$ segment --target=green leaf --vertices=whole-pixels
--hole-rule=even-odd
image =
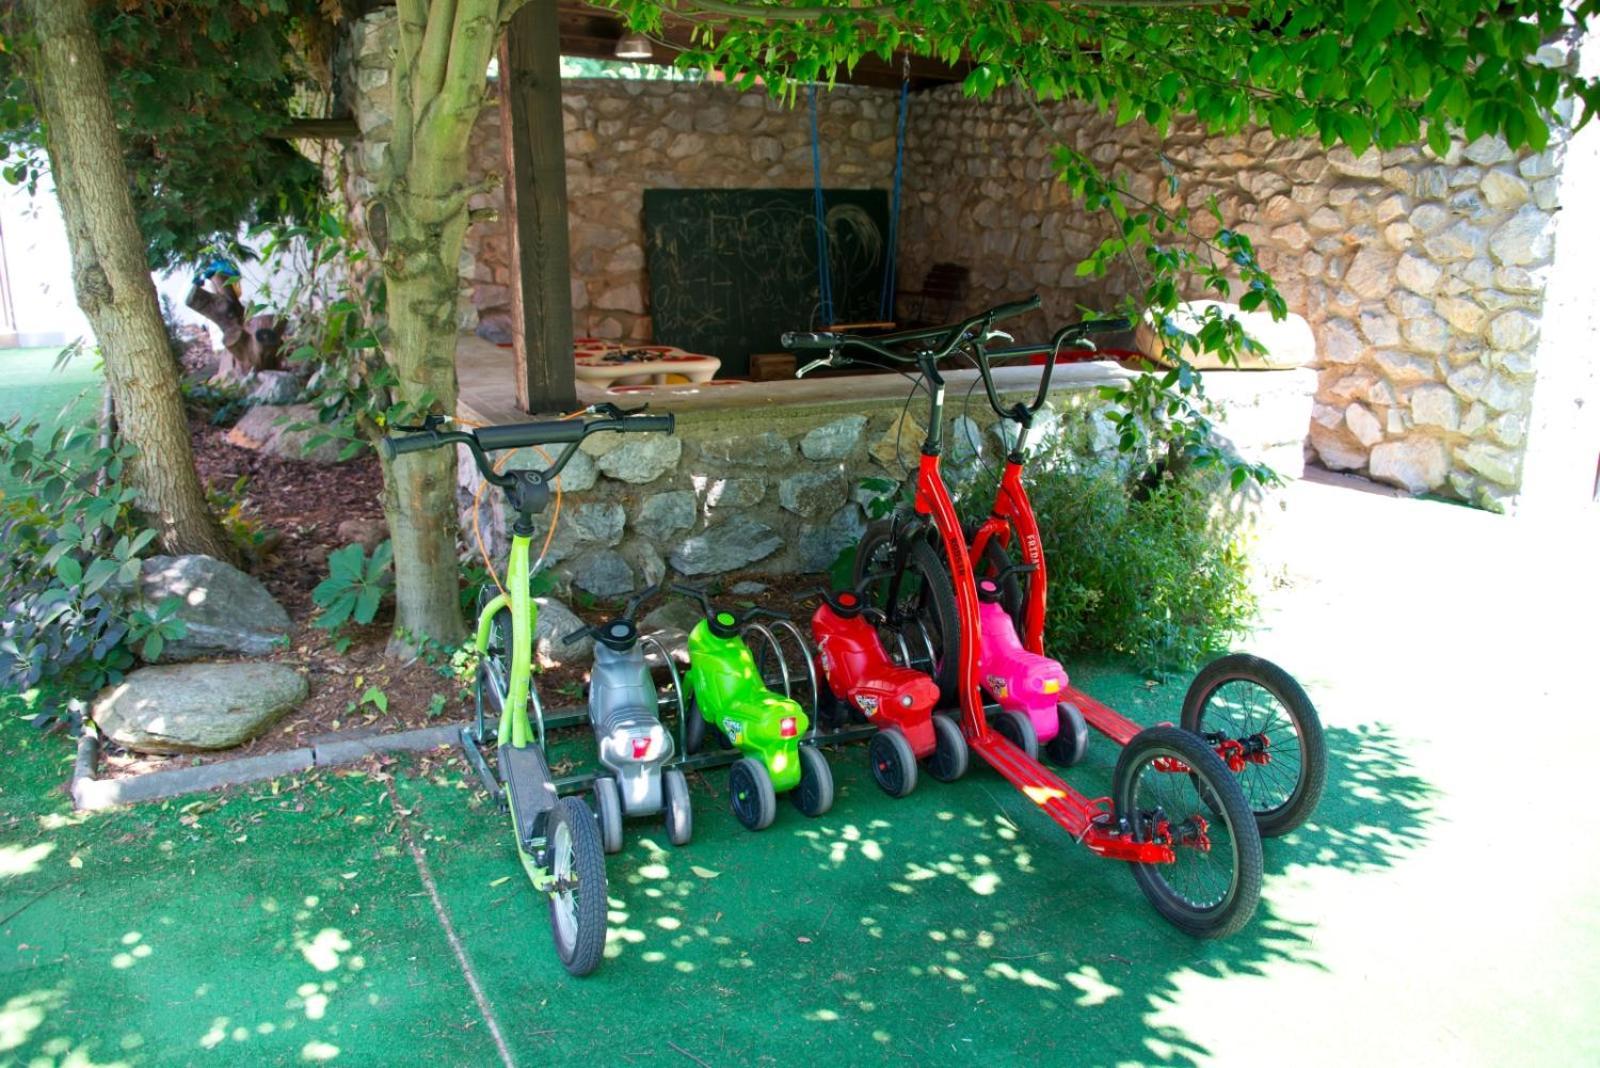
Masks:
[[[142,658],[149,663],[153,663],[158,660],[165,646],[165,640],[159,630],[152,630],[144,640],[141,652]]]
[[[380,712],[386,713],[388,709],[388,698],[383,690],[375,686],[369,686],[364,692],[360,700],[361,705],[371,704],[377,707]]]
[[[83,580],[83,569],[77,560],[70,556],[62,555],[55,565],[55,572],[65,585],[76,588]]]

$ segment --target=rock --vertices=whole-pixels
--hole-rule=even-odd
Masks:
[[[1455,431],[1460,427],[1460,402],[1449,388],[1440,384],[1425,384],[1413,390],[1409,398],[1409,404],[1414,424],[1436,426],[1446,430]]]
[[[1366,347],[1352,324],[1342,319],[1329,319],[1323,325],[1320,340],[1320,354],[1324,363],[1348,364],[1358,362]]]
[[[846,498],[848,490],[842,471],[800,472],[784,478],[779,484],[779,501],[783,508],[802,517],[818,516],[838,507]]]
[[[1382,158],[1380,152],[1370,149],[1357,158],[1347,147],[1340,145],[1328,152],[1327,157],[1330,167],[1338,174],[1354,177],[1371,178],[1380,177],[1382,170]]]
[[[683,530],[690,529],[697,517],[697,506],[694,493],[689,490],[676,490],[653,495],[645,500],[634,522],[635,529],[647,537],[658,540],[664,540]]]
[[[1345,412],[1345,422],[1351,432],[1362,445],[1371,446],[1382,439],[1384,435],[1382,424],[1367,408],[1357,403],[1349,406]]]
[[[321,442],[312,448],[306,448],[311,438],[329,432],[319,427],[317,409],[311,405],[259,405],[248,410],[229,432],[226,439],[230,444],[287,459],[323,464],[341,463],[340,454],[346,443],[336,439]],[[289,429],[296,424],[308,424],[306,429]]]
[[[704,504],[708,514],[749,508],[763,500],[766,492],[766,481],[754,478],[706,479]]]
[[[817,527],[803,526],[796,544],[797,568],[803,572],[819,572],[829,570],[846,547],[858,544],[866,529],[866,523],[859,505],[850,502],[833,514],[827,524]]]
[[[512,324],[505,316],[491,315],[481,319],[475,331],[478,336],[497,346],[508,347],[514,344],[514,333]],[[586,291],[583,299],[587,302]]]
[[[860,440],[868,419],[862,415],[852,415],[815,428],[804,435],[800,443],[801,453],[808,459],[820,461],[842,459],[852,451]]]
[[[1475,259],[1482,255],[1485,245],[1485,234],[1465,220],[1461,220],[1444,230],[1427,239],[1423,246],[1432,260],[1445,262]]]
[[[1435,308],[1454,330],[1463,335],[1475,335],[1480,331],[1487,317],[1485,311],[1471,300],[1449,297],[1442,297],[1435,301]]]
[[[382,518],[354,518],[341,521],[336,529],[336,536],[344,544],[358,543],[369,553],[390,536],[386,521]]]
[[[1437,315],[1427,314],[1404,320],[1402,324],[1402,334],[1409,345],[1417,351],[1430,354],[1441,354],[1448,348],[1451,336],[1450,325]]]
[[[1434,361],[1405,353],[1391,350],[1376,350],[1373,355],[1373,360],[1388,379],[1397,384],[1404,384],[1432,379],[1435,375],[1435,366]]]
[[[1532,193],[1526,182],[1506,171],[1492,170],[1485,175],[1480,185],[1480,189],[1487,204],[1496,211],[1502,211],[1519,206],[1527,201]]]
[[[1391,314],[1386,311],[1369,310],[1361,313],[1359,320],[1360,330],[1365,339],[1374,346],[1387,347],[1400,344],[1399,321]]]
[[[1489,340],[1496,348],[1504,350],[1516,350],[1526,348],[1536,338],[1538,331],[1538,321],[1528,312],[1517,310],[1502,312],[1490,323]]]
[[[100,730],[118,745],[141,752],[178,753],[228,749],[255,737],[308,697],[307,679],[283,663],[247,662],[205,662],[148,667],[135,670],[117,684],[102,690],[93,703],[93,717]]]
[[[263,405],[280,406],[291,404],[299,394],[301,387],[299,379],[292,372],[263,370],[256,372],[253,383],[245,398],[246,403],[253,405]]]
[[[681,646],[685,637],[703,617],[700,608],[686,597],[674,596],[665,600],[638,620],[640,633],[657,635],[670,650]]]
[[[1396,270],[1396,277],[1400,284],[1420,295],[1430,295],[1434,290],[1442,275],[1441,269],[1431,262],[1420,257],[1408,254],[1401,257]]]
[[[569,643],[563,643],[563,637],[587,625],[562,602],[552,597],[536,597],[534,601],[537,611],[534,638],[534,657],[544,667],[554,667],[571,662],[581,663],[590,660],[594,641],[586,634]]]
[[[757,435],[723,439],[701,443],[701,459],[744,466],[769,467],[787,465],[793,458],[793,449],[783,437],[772,431],[767,431]]]
[[[910,471],[916,468],[926,432],[917,420],[907,411],[903,411],[871,447],[870,454],[880,465],[892,471]]]
[[[175,616],[185,624],[186,636],[166,642],[160,661],[194,660],[224,652],[261,657],[287,641],[291,622],[286,612],[258,580],[227,563],[208,556],[188,555],[179,557],[157,556],[144,559],[139,584],[139,598],[151,609],[171,595],[181,602]]]
[[[735,596],[755,596],[765,592],[770,588],[767,584],[751,580],[743,580],[733,584],[728,591]]]
[[[740,515],[681,542],[669,557],[671,565],[681,573],[688,575],[721,573],[739,568],[765,558],[783,545],[783,539],[770,527],[746,515]]]
[[[610,502],[588,502],[577,506],[566,513],[567,517],[566,527],[575,541],[593,541],[600,542],[607,546],[614,546],[620,541],[625,527],[626,515],[622,505]]]
[[[1548,259],[1551,253],[1553,236],[1550,216],[1535,206],[1529,205],[1522,208],[1498,229],[1488,243],[1489,252],[1499,264],[1510,266],[1529,265]]]
[[[959,415],[952,422],[949,434],[949,454],[952,461],[958,463],[981,459],[983,452],[981,429],[976,422],[966,415]]]
[[[1425,235],[1430,235],[1447,225],[1450,219],[1450,214],[1442,206],[1431,203],[1425,203],[1418,206],[1412,213],[1410,217],[1410,223],[1419,232]]]
[[[638,540],[623,548],[622,553],[625,560],[635,568],[640,577],[641,586],[657,585],[666,577],[667,571],[665,562],[653,545],[646,541]]]
[[[1456,459],[1470,470],[1504,486],[1516,488],[1520,480],[1520,464],[1518,455],[1486,443],[1474,442],[1456,451]]]
[[[1324,465],[1333,470],[1357,470],[1365,466],[1368,458],[1366,452],[1349,441],[1345,437],[1318,424],[1313,424],[1310,429],[1310,438],[1313,449]]]
[[[1396,441],[1387,441],[1372,448],[1369,461],[1369,472],[1374,479],[1398,485],[1413,493],[1425,492],[1442,485],[1450,468],[1444,444],[1437,439],[1425,437],[1412,437]]]
[[[1358,295],[1369,300],[1378,299],[1391,288],[1392,273],[1391,260],[1387,254],[1368,248],[1359,252],[1351,263],[1343,279],[1346,285]]]
[[[603,454],[598,461],[599,470],[608,476],[628,483],[641,484],[651,482],[676,466],[682,452],[682,440],[676,436],[663,434],[627,434],[618,436],[623,439],[619,445]]]
[[[614,597],[632,592],[636,586],[634,572],[620,552],[607,548],[582,560],[573,570],[573,581],[575,585],[599,597]]]
[[[1496,135],[1483,135],[1470,143],[1463,150],[1463,155],[1472,162],[1484,166],[1489,166],[1512,159],[1512,154],[1506,142]]]
[[[575,493],[587,490],[593,487],[598,478],[598,468],[595,460],[581,449],[575,451],[558,477],[562,493]],[[504,465],[506,470],[544,470],[551,462],[536,449],[525,448],[514,451]],[[463,463],[472,463],[463,451]]]

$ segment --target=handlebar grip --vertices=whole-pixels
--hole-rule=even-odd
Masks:
[[[1124,317],[1084,321],[1076,324],[1075,333],[1082,335],[1125,331],[1131,328],[1131,321]]]
[[[674,433],[675,419],[672,412],[658,415],[631,415],[618,420],[614,427],[601,425],[602,429],[614,429],[621,432],[653,432]]]
[[[779,340],[786,349],[801,351],[832,349],[839,347],[840,341],[838,336],[830,333],[808,332],[784,332]]]
[[[1036,294],[1026,299],[999,305],[990,310],[989,316],[993,321],[1018,316],[1039,309],[1042,304],[1041,298]]]
[[[482,427],[474,431],[478,444],[486,452],[548,444],[563,444],[581,440],[584,435],[584,423],[576,420],[550,420]]]
[[[433,433],[394,436],[387,436],[381,439],[381,446],[386,458],[392,460],[400,454],[423,450],[439,444],[438,440]]]

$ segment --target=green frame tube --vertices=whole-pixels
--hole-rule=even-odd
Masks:
[[[528,714],[534,629],[537,621],[537,607],[531,594],[530,579],[531,536],[514,533],[507,564],[505,590],[487,603],[479,617],[475,645],[480,656],[486,652],[494,618],[509,603],[512,620],[511,635],[511,664],[507,695],[497,733],[497,745],[521,748],[533,741],[534,730]],[[543,745],[542,722],[538,742]]]

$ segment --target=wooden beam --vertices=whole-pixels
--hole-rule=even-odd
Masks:
[[[530,412],[566,412],[576,406],[563,122],[561,105],[559,24],[556,0],[533,0],[518,11],[508,25],[500,56],[500,90],[507,177],[506,192],[515,276],[512,288],[516,396],[519,406]]]

